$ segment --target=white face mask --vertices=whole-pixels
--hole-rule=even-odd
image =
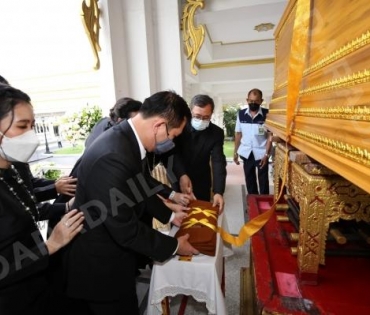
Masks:
[[[210,122],[209,120],[204,120],[193,118],[191,120],[191,124],[194,129],[198,131],[200,131],[205,129],[209,126]]]
[[[6,136],[0,132],[3,137],[2,137],[0,145],[0,156],[6,160],[12,162],[17,161],[26,163],[35,151],[39,145],[39,141],[37,136],[34,130],[30,130],[20,135],[10,138]]]

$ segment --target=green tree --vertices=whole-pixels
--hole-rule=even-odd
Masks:
[[[237,105],[224,105],[223,108],[223,114],[224,124],[226,131],[226,136],[229,137],[234,138],[235,130],[236,119],[237,111],[239,110],[239,106]]]
[[[94,126],[102,117],[102,109],[95,105],[90,107],[88,104],[78,112],[76,112],[68,116],[63,117],[62,121],[63,123],[63,134],[66,139],[71,142],[74,147],[77,141],[85,139],[91,131]]]

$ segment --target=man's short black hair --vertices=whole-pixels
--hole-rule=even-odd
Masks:
[[[156,93],[145,99],[141,108],[140,111],[144,119],[149,118],[155,116],[159,116],[163,118],[167,119],[169,128],[177,128],[181,125],[185,118],[189,121],[191,118],[191,113],[189,108],[185,100],[179,95],[173,91],[162,91]]]

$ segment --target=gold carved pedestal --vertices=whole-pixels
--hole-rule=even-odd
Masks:
[[[300,209],[299,220],[298,262],[298,266],[300,274],[300,280],[305,283],[317,284],[317,277],[319,264],[325,264],[325,246],[330,223],[338,221],[340,219],[370,222],[370,195],[348,181],[319,164],[311,163],[302,163],[290,161],[288,163],[287,178],[285,187],[286,191],[299,205]],[[280,143],[276,148],[274,181],[275,200],[280,190],[282,181],[286,148]]]

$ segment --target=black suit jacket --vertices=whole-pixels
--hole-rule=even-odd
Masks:
[[[162,187],[148,188],[142,173],[142,164],[139,147],[133,131],[129,123],[125,121],[103,133],[84,154],[79,169],[79,177],[76,194],[75,206],[84,212],[86,219],[86,232],[78,236],[71,244],[65,254],[65,269],[67,276],[67,294],[72,297],[93,300],[115,300],[125,298],[125,292],[132,294],[135,289],[136,263],[136,252],[146,255],[157,261],[163,261],[171,257],[177,247],[177,240],[153,229],[141,220],[147,214],[167,223],[172,213],[155,194]]]
[[[209,127],[201,131],[197,131],[188,123],[183,132],[175,141],[176,145],[175,150],[175,157],[173,165],[174,173],[179,178],[182,174],[187,174],[191,179],[195,196],[199,199],[204,200],[210,200],[211,186],[215,195],[217,193],[223,195],[225,189],[226,175],[226,158],[223,152],[224,134],[223,130],[215,124],[210,123]],[[211,170],[210,162],[212,166],[212,175]]]

